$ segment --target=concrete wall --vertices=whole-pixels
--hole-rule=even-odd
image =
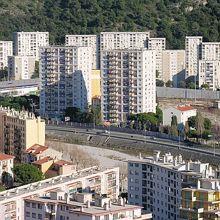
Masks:
[[[194,99],[195,97],[195,90],[193,89],[172,88],[163,87],[157,87],[156,92],[157,90],[157,97],[160,98],[175,98],[190,99]],[[196,99],[204,99],[213,100],[220,99],[220,91],[199,90],[198,90],[196,90]]]

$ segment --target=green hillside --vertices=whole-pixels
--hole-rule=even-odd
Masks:
[[[220,41],[220,0],[0,0],[0,40],[12,39],[12,32],[17,31],[49,31],[51,35],[51,43],[57,44],[64,43],[64,34],[83,34],[98,33],[101,31],[140,31],[151,30],[154,36],[163,37],[167,37],[168,47],[173,48],[183,48],[185,35],[203,35],[205,41]]]

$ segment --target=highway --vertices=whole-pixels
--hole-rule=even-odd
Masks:
[[[220,154],[219,153],[215,153],[214,154],[213,149],[204,149],[200,148],[196,145],[190,146],[184,145],[181,143],[176,142],[171,140],[158,138],[152,139],[151,137],[137,134],[130,134],[122,132],[108,131],[100,130],[96,129],[76,128],[68,126],[47,125],[46,127],[46,131],[60,132],[64,134],[71,133],[75,133],[91,135],[95,135],[104,136],[107,138],[111,138],[130,141],[134,141],[144,143],[142,142],[158,145],[162,147],[163,146],[181,149],[189,151],[196,153],[201,153],[205,155],[211,156],[215,156],[220,158]]]

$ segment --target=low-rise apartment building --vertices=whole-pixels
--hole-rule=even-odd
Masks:
[[[33,113],[28,112],[24,111],[19,112],[14,110],[15,109],[10,109],[6,107],[0,107],[0,142],[1,152],[12,155],[16,156],[16,159],[21,160],[23,152],[30,147],[36,144],[45,145],[45,122],[39,117],[36,118]]]
[[[8,67],[8,56],[12,56],[13,54],[13,42],[11,41],[0,41],[0,69],[4,69],[4,68]]]
[[[66,220],[76,219],[81,220],[85,219],[92,220],[99,219],[101,220],[106,219],[110,220],[119,219],[130,220],[137,219],[144,220],[151,219],[151,214],[141,215],[141,206],[127,205],[124,200],[120,199],[116,202],[112,203],[109,198],[98,195],[94,198],[93,198],[92,194],[86,193],[78,193],[71,196],[66,192],[58,190],[58,191],[51,191],[49,197],[40,197],[26,198],[24,203],[25,209],[25,216],[24,220],[30,220],[34,218],[43,219],[49,219],[53,220],[57,219]]]
[[[14,161],[14,156],[9,155],[1,153],[0,154],[0,181],[2,181],[2,175],[4,172],[9,173],[13,178],[13,173],[12,169],[13,171]]]
[[[196,186],[198,179],[203,178],[212,178],[216,177],[216,173],[211,168],[208,163],[202,163],[198,161],[194,162],[190,161],[187,162],[183,160],[181,155],[175,157],[168,152],[164,156],[160,156],[160,152],[155,152],[155,156],[151,157],[142,158],[134,160],[128,162],[128,200],[129,204],[139,205],[143,206],[145,211],[152,212],[154,220],[180,220],[181,193],[183,188]]]
[[[29,197],[44,196],[49,196],[51,191],[60,190],[67,192],[69,192],[70,196],[78,192],[88,193],[92,193],[94,195],[99,194],[104,195],[108,197],[113,201],[118,198],[119,194],[119,168],[115,168],[103,170],[101,170],[97,167],[89,168],[75,172],[71,174],[55,177],[19,187],[2,192],[0,192],[0,214],[1,220],[5,220],[9,219],[14,220],[21,220],[25,219],[25,199]]]
[[[142,49],[140,50],[110,50],[102,52],[101,61],[101,91],[102,89],[101,105],[103,116],[103,120],[112,122],[113,123],[119,123],[127,120],[128,114],[133,114],[145,112],[156,112],[156,84],[155,86],[156,69],[155,52],[152,50]]]
[[[49,32],[16,32],[14,33],[13,34],[13,38],[14,48],[13,48],[15,57],[16,56],[30,56],[35,57],[36,60],[39,60],[39,48],[44,46],[48,46],[49,44]]]
[[[25,163],[31,163],[41,159],[45,157],[50,156],[50,157],[55,159],[58,160],[62,159],[62,157],[63,153],[60,152],[51,148],[37,144],[34,144],[34,145],[24,151],[23,154],[22,161]]]
[[[41,84],[40,105],[40,111],[42,116],[53,118],[60,118],[64,116],[67,107],[75,107],[79,108],[83,111],[88,108],[89,105],[91,105],[92,95],[92,47],[68,47],[53,46],[41,48],[40,71]]]
[[[172,118],[174,116],[178,117],[177,118],[177,123],[180,124],[185,125],[189,118],[193,116],[196,116],[197,112],[197,110],[191,106],[189,105],[179,105],[175,107],[170,107],[163,110],[163,125],[166,126],[171,126]]]
[[[8,59],[8,80],[24,80],[31,79],[34,74],[35,70],[35,57],[27,56],[9,56]]]

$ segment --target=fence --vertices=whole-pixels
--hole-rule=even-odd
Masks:
[[[157,97],[162,98],[172,98],[191,99],[195,99],[195,95],[196,97],[196,99],[203,99],[212,100],[216,100],[220,99],[220,91],[201,90],[188,89],[178,88],[156,87],[157,95]]]

